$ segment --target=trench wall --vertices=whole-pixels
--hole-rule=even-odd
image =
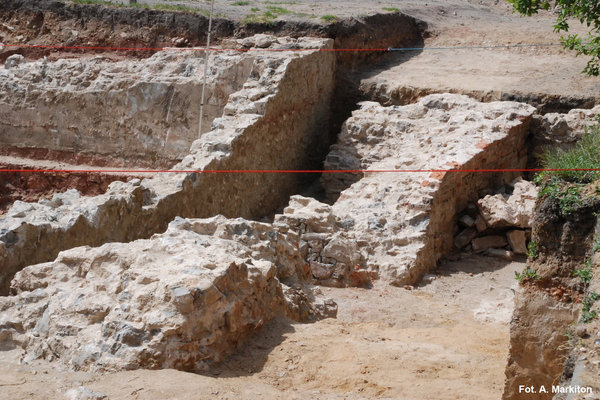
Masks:
[[[0,222],[0,293],[7,293],[11,277],[26,265],[53,260],[61,250],[83,245],[96,246],[109,241],[130,241],[163,231],[174,217],[204,217],[218,214],[249,218],[259,218],[272,213],[285,202],[296,189],[299,177],[293,174],[210,173],[172,173],[127,183],[113,182],[104,195],[80,198],[76,192],[70,191],[56,197],[51,204],[17,202]],[[304,52],[267,52],[254,60],[249,77],[242,90],[231,95],[223,116],[214,122],[215,129],[195,141],[190,152],[173,170],[300,169],[308,167],[312,161],[310,155],[321,146],[326,146],[330,99],[333,88],[335,59],[332,53],[313,50]],[[307,48],[332,48],[332,40],[298,39],[296,45]]]
[[[155,168],[170,167],[187,154],[191,144],[198,136],[199,105],[204,72],[203,51],[181,51],[174,49],[157,53],[149,58],[141,60],[113,61],[100,57],[81,59],[66,59],[55,62],[39,60],[30,64],[21,58],[21,63],[0,69],[0,112],[3,117],[0,121],[0,153],[33,156],[41,149],[54,153],[70,154],[111,165],[122,165],[126,167],[147,166]],[[203,122],[203,132],[209,131],[214,118],[221,116],[230,94],[240,89],[248,78],[253,62],[252,56],[229,53],[211,56]]]
[[[575,329],[582,302],[588,288],[574,272],[585,267],[586,259],[591,258],[593,268],[597,265],[598,257],[592,257],[597,223],[596,215],[600,207],[600,199],[594,196],[585,197],[573,211],[567,214],[562,212],[559,200],[545,195],[537,203],[533,221],[532,240],[538,244],[538,256],[528,259],[528,268],[535,270],[538,278],[524,281],[515,297],[515,308],[510,327],[510,351],[505,372],[506,380],[503,399],[508,400],[532,399],[541,400],[553,399],[554,395],[551,391],[552,385],[559,385],[570,355],[586,344],[577,334]],[[543,384],[549,392],[526,393],[518,390],[520,385],[539,387]],[[569,344],[569,335],[573,338]]]

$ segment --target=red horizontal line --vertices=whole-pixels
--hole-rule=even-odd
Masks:
[[[120,51],[161,51],[165,50],[176,51],[204,51],[207,49],[198,47],[188,48],[160,47],[116,47],[94,46],[73,46],[51,45],[0,44],[0,46],[22,48],[47,49],[70,50],[97,50]],[[274,52],[297,51],[295,52],[304,51],[342,52],[364,52],[389,51],[389,48],[352,49],[330,49],[320,48],[292,49],[284,48],[280,49],[264,48],[237,49],[229,48],[209,48],[208,51],[215,52],[225,52],[232,51],[239,52],[262,51]]]
[[[27,173],[101,173],[106,174],[110,173],[133,174],[151,174],[162,173],[181,174],[185,173],[206,174],[245,173],[260,173],[271,174],[275,173],[290,174],[307,174],[350,173],[451,173],[455,172],[466,173],[483,173],[506,172],[542,172],[593,171],[600,171],[600,168],[594,169],[548,169],[539,168],[535,169],[394,169],[372,170],[174,170],[145,170],[123,169],[84,170],[72,169],[0,169],[0,173],[12,173],[16,172]]]

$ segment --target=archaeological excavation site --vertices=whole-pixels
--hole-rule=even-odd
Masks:
[[[564,47],[555,25],[561,1],[530,16],[521,16],[505,0],[345,1],[2,0],[0,11],[0,399],[230,399],[583,400],[600,399],[600,95],[600,78],[584,72],[588,58]],[[569,32],[584,34],[589,27],[573,21]]]

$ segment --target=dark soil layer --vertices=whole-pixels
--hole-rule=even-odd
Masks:
[[[51,199],[54,194],[63,192],[69,189],[76,189],[83,195],[96,195],[104,193],[107,189],[110,183],[114,181],[126,181],[132,178],[131,176],[83,172],[79,173],[63,172],[53,172],[49,173],[39,172],[4,172],[0,173],[0,215],[4,214],[16,200],[30,202],[34,202],[43,199]],[[7,169],[12,170],[23,169],[22,165],[17,167],[11,165],[1,164],[0,169]]]
[[[172,39],[178,39],[178,46],[201,46],[205,44],[209,18],[197,14],[146,9],[105,7],[100,5],[86,5],[70,4],[49,0],[4,0],[0,6],[0,42],[7,44],[71,46],[86,46],[88,49],[60,49],[73,54],[106,52],[108,50],[92,49],[88,47],[139,48],[156,48],[175,45]],[[330,24],[320,24],[307,22],[277,21],[270,23],[254,23],[246,24],[217,17],[213,22],[213,39],[217,41],[224,38],[240,38],[262,33],[295,37],[309,36],[334,38],[336,48],[357,48],[376,47],[384,43],[394,43],[394,39],[407,33],[414,37],[420,36],[420,32],[425,29],[425,24],[411,17],[398,13],[377,15],[360,19],[349,19]],[[16,47],[10,46],[0,51],[0,63],[13,54],[22,54],[29,58],[36,58],[56,53],[57,49]],[[135,57],[147,57],[155,51],[119,51]],[[345,59],[370,58],[379,56],[375,54],[357,56],[353,53],[344,55]]]

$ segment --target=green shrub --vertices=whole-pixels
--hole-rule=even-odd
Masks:
[[[575,183],[569,183],[562,180],[557,176],[543,175],[546,171],[534,177],[534,183],[540,186],[538,197],[549,196],[559,201],[560,208],[563,215],[569,215],[583,205],[583,201],[581,195],[581,190],[584,185]]]
[[[400,9],[399,9],[395,7],[383,7],[383,10],[389,12],[399,13],[401,12]]]
[[[533,260],[536,260],[539,256],[539,244],[532,240],[528,243],[527,250],[527,256]]]
[[[600,298],[600,294],[595,292],[591,292],[584,300],[580,318],[580,321],[584,323],[588,323],[592,321],[598,317],[598,312],[591,309],[594,303]]]
[[[321,19],[326,22],[331,23],[333,23],[337,21],[338,19],[338,17],[334,15],[325,15],[320,17],[322,18]]]
[[[521,273],[515,272],[515,279],[521,283],[522,283],[529,280],[537,280],[542,278],[537,274],[537,270],[526,267],[526,269]]]
[[[590,283],[593,276],[593,268],[591,260],[589,258],[585,261],[584,268],[580,269],[574,271],[573,275],[579,277],[585,284],[589,284]]]

